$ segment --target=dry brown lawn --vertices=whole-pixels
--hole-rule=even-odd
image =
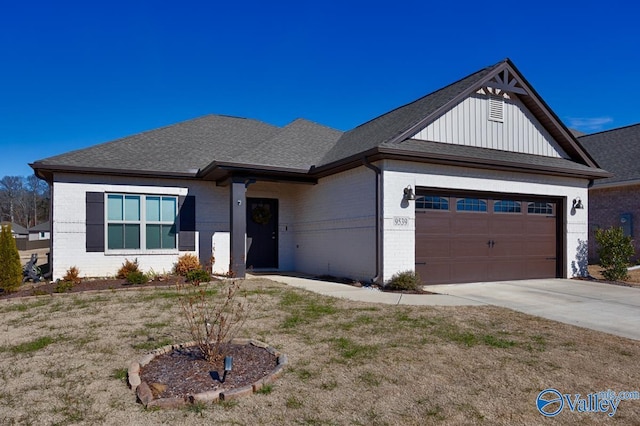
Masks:
[[[640,417],[640,401],[623,401],[612,420],[604,414],[573,413],[566,409],[551,421],[536,411],[535,401],[539,391],[551,387],[566,393],[588,393],[601,390],[634,391],[640,387],[640,346],[636,341],[550,321],[495,307],[416,307],[379,305],[328,298],[260,278],[244,282],[255,305],[243,334],[269,343],[288,355],[290,363],[285,373],[268,392],[242,400],[170,411],[145,411],[125,384],[126,366],[152,348],[188,340],[173,289],[162,289],[76,294],[0,301],[0,424],[102,424],[125,425],[189,424],[298,424],[321,425],[475,424],[635,424]]]

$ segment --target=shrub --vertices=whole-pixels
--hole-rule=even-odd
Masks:
[[[73,282],[64,280],[62,281],[58,281],[56,285],[53,290],[54,293],[65,293],[70,291],[73,287]]]
[[[22,268],[20,260],[20,256],[14,239],[11,233],[11,225],[2,225],[0,232],[0,288],[7,292],[16,291],[22,283]]]
[[[133,271],[129,273],[128,273],[126,277],[126,279],[127,283],[132,284],[143,284],[148,283],[149,279],[147,275],[140,271]]]
[[[203,282],[207,282],[211,280],[211,276],[207,271],[200,269],[196,269],[187,272],[186,277],[187,281],[197,285]]]
[[[64,281],[71,282],[73,285],[78,284],[82,281],[79,277],[79,270],[76,266],[71,266],[66,272],[62,279]]]
[[[197,256],[190,254],[184,254],[178,258],[177,262],[174,266],[174,272],[179,275],[186,276],[189,271],[195,270],[202,269],[200,262]]]
[[[205,360],[212,363],[220,361],[223,356],[222,352],[224,345],[230,341],[240,330],[246,321],[249,310],[247,299],[238,300],[242,281],[232,281],[223,285],[218,291],[213,293],[204,286],[197,287],[192,285],[177,285],[180,305],[191,336],[201,351]]]
[[[386,285],[386,288],[394,290],[416,291],[421,289],[422,283],[420,277],[413,271],[407,271],[399,272],[393,275]]]
[[[120,268],[116,274],[116,278],[121,279],[126,279],[128,275],[132,272],[139,272],[139,264],[137,258],[132,262],[126,258],[125,261]]]
[[[607,280],[616,281],[628,279],[628,273],[627,268],[630,264],[630,259],[635,253],[631,236],[625,236],[622,227],[612,227],[608,229],[599,229],[596,231],[595,238],[599,246],[598,251],[600,259],[600,264],[603,269],[602,274]]]

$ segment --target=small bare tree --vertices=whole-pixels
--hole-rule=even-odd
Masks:
[[[189,332],[207,361],[214,364],[224,357],[223,351],[224,345],[232,340],[242,328],[247,318],[250,307],[246,297],[241,297],[241,281],[235,280],[218,285],[196,286],[190,284],[178,284],[177,288],[180,294],[179,300]]]

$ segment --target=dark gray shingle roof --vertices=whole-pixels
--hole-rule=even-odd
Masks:
[[[269,139],[239,155],[235,161],[239,163],[304,170],[306,172],[313,166],[319,163],[328,150],[332,148],[343,133],[337,130],[303,119],[297,119],[283,128]]]
[[[538,171],[545,171],[551,173],[557,171],[578,176],[609,176],[606,171],[590,167],[567,159],[543,156],[484,148],[428,141],[410,139],[395,145],[393,151],[400,153],[403,149],[410,153],[434,160],[453,160],[484,165],[507,166]]]
[[[110,142],[44,159],[34,163],[34,167],[69,167],[95,169],[129,170],[139,172],[156,172],[160,174],[185,174],[194,175],[199,169],[203,169],[213,161],[234,161],[246,150],[275,135],[280,128],[256,120],[216,115],[209,115],[162,128],[145,132]]]
[[[633,125],[579,137],[578,140],[597,162],[603,168],[614,174],[614,176],[609,178],[596,181],[594,186],[608,185],[640,180],[640,123]]]

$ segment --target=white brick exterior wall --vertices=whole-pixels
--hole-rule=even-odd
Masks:
[[[375,186],[376,174],[365,166],[320,179],[319,184],[312,186],[300,186],[297,190],[295,220],[293,226],[295,237],[294,259],[297,270],[321,275],[326,274],[339,277],[349,277],[369,282],[375,275]]]
[[[386,281],[396,272],[415,269],[415,202],[403,202],[403,189],[410,184],[412,188],[421,187],[438,188],[456,190],[483,191],[562,197],[567,201],[566,216],[558,219],[563,221],[566,231],[566,240],[565,277],[571,277],[577,275],[581,267],[585,267],[586,258],[580,255],[580,248],[586,244],[588,236],[587,215],[586,207],[588,202],[587,180],[520,173],[472,169],[451,166],[422,164],[389,160],[385,160],[378,165],[383,171],[383,194],[384,201],[383,220],[383,276]],[[571,211],[572,200],[579,196],[586,209]],[[406,226],[395,223],[393,218],[408,218]]]
[[[61,174],[56,174],[53,186],[53,219],[52,223],[53,239],[53,279],[61,278],[70,267],[77,266],[80,270],[81,276],[94,277],[113,276],[125,260],[137,258],[143,271],[153,270],[157,272],[170,271],[179,254],[151,254],[113,255],[96,252],[86,253],[86,210],[85,205],[87,192],[108,192],[175,195],[193,195],[197,196],[196,207],[197,228],[199,244],[195,253],[199,255],[202,263],[206,264],[211,256],[211,242],[214,231],[229,231],[229,213],[227,188],[215,187],[215,183],[186,180],[169,180],[112,176],[100,176]]]
[[[246,195],[250,198],[274,198],[279,200],[279,269],[354,278],[368,282],[376,275],[375,200],[376,173],[362,165],[357,168],[320,179],[318,185],[259,182],[249,186]],[[580,247],[585,247],[588,233],[587,210],[570,211],[571,201],[579,196],[587,207],[588,197],[586,180],[415,163],[385,159],[375,164],[382,169],[383,217],[382,247],[383,255],[382,274],[385,282],[396,272],[415,269],[415,203],[403,201],[403,190],[406,186],[478,191],[500,192],[561,197],[567,200],[566,216],[562,218],[566,231],[566,277],[575,276],[584,265],[579,257]],[[56,174],[53,186],[53,278],[59,278],[72,266],[79,266],[82,276],[112,276],[126,259],[138,258],[142,270],[169,271],[179,254],[142,254],[127,256],[86,253],[86,218],[85,201],[87,192],[115,192],[196,196],[196,227],[199,237],[197,251],[204,265],[211,257],[212,238],[215,232],[229,232],[229,187],[217,187],[214,182],[61,174]],[[216,259],[229,259],[224,248],[216,246]],[[216,270],[228,270],[228,265],[216,265]]]

